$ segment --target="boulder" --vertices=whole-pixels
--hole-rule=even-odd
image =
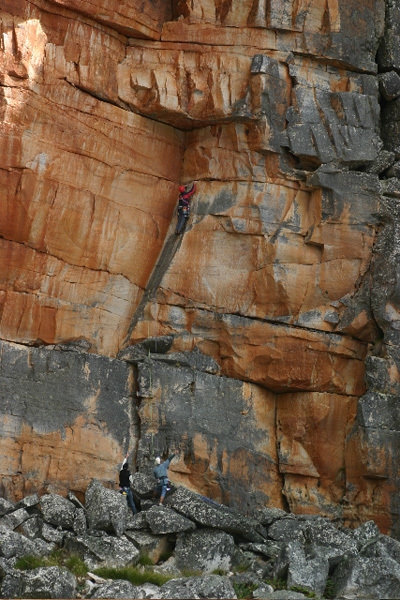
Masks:
[[[39,514],[35,514],[25,521],[19,526],[16,529],[16,531],[31,540],[34,540],[42,535],[42,529],[44,525],[51,527],[48,525],[43,523],[43,519]]]
[[[145,518],[152,532],[156,534],[178,533],[181,532],[195,530],[197,525],[191,520],[176,512],[176,511],[163,506],[154,506],[145,512]]]
[[[356,556],[343,561],[335,570],[332,578],[335,585],[335,596],[349,600],[361,598],[372,598],[390,600],[400,598],[400,566],[397,562],[390,558],[371,558],[360,556]]]
[[[213,575],[207,576],[173,579],[161,586],[159,598],[171,599],[188,598],[194,599],[203,598],[223,598],[236,599],[237,597],[234,589],[228,577]]]
[[[176,566],[181,570],[194,571],[200,571],[204,573],[211,573],[217,569],[221,569],[225,571],[229,571],[232,564],[232,557],[235,551],[235,546],[233,537],[225,532],[208,529],[202,529],[196,531],[182,534],[178,537],[175,549]]]
[[[15,511],[15,504],[11,502],[4,498],[0,497],[0,517],[2,517],[8,513],[13,511],[14,509]]]
[[[18,558],[25,555],[31,554],[35,555],[38,554],[37,548],[34,541],[32,541],[23,536],[18,533],[9,531],[0,531],[0,556],[5,558],[16,557]]]
[[[275,574],[278,578],[287,575],[287,587],[301,587],[313,592],[318,596],[321,596],[325,589],[329,571],[329,561],[322,555],[307,556],[304,547],[297,541],[291,541],[282,550],[275,564]]]
[[[111,532],[121,536],[127,527],[128,517],[128,508],[125,496],[121,495],[118,491],[106,489],[98,480],[93,479],[86,490],[86,511],[89,528]]]
[[[224,506],[211,501],[207,498],[200,496],[180,487],[175,493],[170,501],[171,507],[179,513],[199,524],[205,527],[211,527],[242,536],[244,538],[254,542],[263,542],[267,537],[267,533],[259,522],[249,517],[246,517],[235,511]]]
[[[136,564],[139,560],[140,552],[134,545],[123,536],[117,537],[105,534],[101,535],[93,535],[88,534],[81,536],[69,536],[65,539],[64,546],[68,551],[79,554],[91,570],[101,566],[117,567]]]
[[[70,501],[56,494],[46,494],[40,498],[40,506],[43,517],[46,522],[56,526],[60,526],[66,529],[72,529],[74,521],[76,508]]]
[[[135,493],[141,498],[147,498],[152,496],[155,486],[156,481],[153,476],[147,475],[144,473],[137,472],[137,473],[132,474],[132,482],[131,486]]]
[[[67,533],[60,528],[56,528],[52,526],[47,523],[43,523],[42,530],[42,535],[43,539],[49,542],[53,542],[57,544],[62,545],[63,540],[66,534]]]
[[[15,572],[6,575],[2,583],[1,590],[1,597],[18,598],[75,598],[77,585],[75,576],[67,569],[53,566],[54,567],[41,567],[27,571]]]

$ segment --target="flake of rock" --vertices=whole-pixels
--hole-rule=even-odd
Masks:
[[[234,589],[228,577],[215,575],[207,575],[209,576],[191,577],[173,579],[161,586],[158,598],[167,599],[192,598],[190,599],[207,598],[236,599],[237,597]]]
[[[40,501],[40,496],[36,493],[25,497],[18,502],[15,507],[16,509],[21,508],[31,508],[38,505]]]
[[[64,546],[68,551],[76,553],[84,560],[90,569],[94,569],[101,565],[102,566],[118,567],[135,564],[139,561],[140,552],[135,546],[123,536],[117,537],[105,534],[101,535],[93,535],[87,534],[82,536],[67,536],[64,542]]]
[[[173,496],[170,503],[172,508],[181,514],[203,526],[207,527],[211,527],[235,534],[240,535],[245,539],[255,542],[262,542],[267,538],[267,534],[262,525],[254,519],[242,515],[222,505],[216,503],[182,488],[179,488]]]
[[[0,519],[0,528],[4,529],[14,530],[23,523],[30,518],[30,514],[23,508],[19,508],[19,509],[7,514]]]
[[[72,529],[76,510],[75,506],[68,500],[56,494],[46,494],[40,498],[40,506],[43,518],[47,523],[57,526],[60,526],[66,529]]]
[[[370,558],[362,556],[356,556],[342,562],[334,572],[332,577],[335,587],[335,591],[336,597],[340,597],[348,599],[369,598],[383,598],[388,600],[400,598],[400,566],[397,562],[390,558]]]
[[[4,498],[0,497],[0,517],[2,517],[8,513],[13,511],[16,507],[15,504],[9,501]]]
[[[217,569],[221,569],[225,571],[229,571],[232,564],[232,557],[235,551],[235,545],[233,537],[226,532],[209,529],[198,529],[200,530],[182,534],[178,537],[175,549],[176,566],[181,570],[198,571],[205,573],[211,573]]]
[[[354,556],[358,554],[358,546],[350,531],[349,532],[341,531],[338,529],[327,520],[322,518],[313,523],[309,523],[306,529],[304,529],[305,536],[309,543],[324,547],[334,552],[336,556],[341,557],[350,556]]]
[[[116,579],[117,580],[110,581],[95,587],[93,589],[90,594],[85,596],[88,598],[92,598],[92,597],[104,599],[109,598],[141,598],[145,597],[139,594],[139,588],[126,580]]]
[[[160,534],[175,533],[194,530],[196,529],[196,524],[191,520],[177,513],[176,511],[164,506],[160,506],[156,505],[145,512],[145,517],[150,528],[154,534]]]
[[[129,509],[127,505],[126,498],[117,491],[107,489],[97,480],[93,479],[87,488],[85,496],[86,500],[86,512],[89,528],[107,531],[121,536],[127,527],[128,513]]]
[[[126,531],[125,535],[128,540],[132,541],[139,550],[141,554],[146,556],[155,564],[159,561],[161,556],[169,550],[169,544],[168,537],[164,535],[153,535],[149,533],[141,531]]]

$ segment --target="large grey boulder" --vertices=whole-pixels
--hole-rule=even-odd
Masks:
[[[211,573],[218,568],[229,572],[232,562],[232,558],[235,552],[235,545],[233,537],[225,532],[208,529],[202,529],[193,532],[182,534],[178,537],[175,549],[176,566],[181,570],[198,571],[205,573]]]
[[[132,475],[132,482],[131,486],[135,493],[141,498],[148,498],[152,496],[155,487],[156,481],[154,477],[143,473],[137,472]]]
[[[286,548],[283,549],[275,564],[275,573],[278,578],[287,575],[287,587],[301,587],[313,592],[318,596],[322,595],[325,589],[329,571],[329,562],[325,557],[320,555],[312,556],[307,556],[304,547],[297,541],[292,541],[287,544]]]
[[[103,599],[110,598],[127,598],[131,599],[136,598],[144,598],[145,596],[141,594],[138,587],[125,580],[119,580],[117,579],[95,587],[93,589],[86,597],[89,598],[99,598]]]
[[[194,530],[196,529],[196,525],[194,522],[173,510],[166,507],[157,505],[152,507],[146,511],[145,516],[147,522],[152,532],[156,534],[161,534],[176,533]]]
[[[47,523],[67,529],[72,529],[74,521],[76,508],[70,501],[56,494],[46,494],[40,498],[40,506],[43,518]]]
[[[161,586],[158,598],[167,599],[188,599],[211,598],[236,599],[237,597],[234,589],[228,577],[212,575],[206,576],[182,578],[170,580],[170,581]]]
[[[261,508],[256,510],[253,514],[254,519],[260,522],[264,526],[269,526],[275,521],[282,518],[288,517],[290,514],[280,509],[272,507],[271,508],[265,507]]]
[[[136,564],[139,560],[140,552],[125,536],[117,537],[104,534],[98,536],[86,534],[82,536],[70,536],[65,539],[64,546],[67,550],[73,553],[77,553],[83,559],[90,569],[94,569],[100,566],[104,566],[117,567]]]
[[[397,562],[390,558],[371,558],[360,556],[356,556],[343,561],[335,570],[332,578],[335,585],[336,597],[348,600],[363,598],[368,599],[381,599],[390,600],[400,598],[400,566]]]
[[[30,540],[22,535],[18,533],[10,531],[0,531],[0,556],[6,558],[16,557],[18,558],[29,554],[34,555],[38,555],[39,553],[34,541]]]
[[[267,533],[261,524],[254,519],[242,515],[222,505],[220,505],[183,488],[179,488],[171,498],[170,504],[173,509],[195,522],[205,527],[210,527],[241,536],[245,539],[255,542],[262,542],[268,537]]]
[[[128,508],[125,496],[121,495],[118,491],[106,489],[98,480],[93,479],[87,488],[85,496],[86,502],[86,512],[89,528],[92,529],[107,531],[121,536],[127,527],[128,519]]]
[[[76,588],[77,584],[75,576],[67,569],[53,566],[55,567],[42,567],[26,571],[15,571],[5,576],[2,583],[0,595],[4,598],[71,598],[76,598]]]
[[[297,541],[305,544],[306,536],[305,531],[307,528],[306,522],[301,521],[290,516],[276,520],[268,529],[268,537],[273,540],[282,542]]]

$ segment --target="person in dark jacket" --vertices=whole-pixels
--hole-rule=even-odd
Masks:
[[[185,229],[187,221],[189,217],[190,213],[190,200],[196,190],[196,182],[193,182],[192,186],[187,190],[187,186],[180,186],[179,191],[178,210],[177,208],[178,216],[178,220],[175,232],[178,236]]]
[[[160,494],[159,504],[162,505],[167,491],[168,481],[168,470],[170,463],[175,456],[175,454],[171,454],[166,460],[161,459],[161,457],[156,457],[155,461],[156,465],[153,471],[153,475],[157,480],[157,485],[153,495],[154,497]]]
[[[132,482],[132,476],[129,470],[129,466],[127,460],[127,456],[123,461],[121,469],[119,473],[119,481],[120,491],[126,496],[128,505],[134,514],[138,512],[135,504],[130,486]]]

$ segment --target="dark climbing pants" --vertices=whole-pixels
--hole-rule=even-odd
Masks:
[[[127,503],[128,505],[131,509],[134,515],[135,514],[137,513],[137,509],[135,504],[134,501],[131,489],[127,487],[125,487],[123,488],[125,495],[126,493]]]
[[[179,212],[178,215],[178,221],[176,229],[176,233],[179,234],[185,229],[187,221],[189,214],[186,212]]]

